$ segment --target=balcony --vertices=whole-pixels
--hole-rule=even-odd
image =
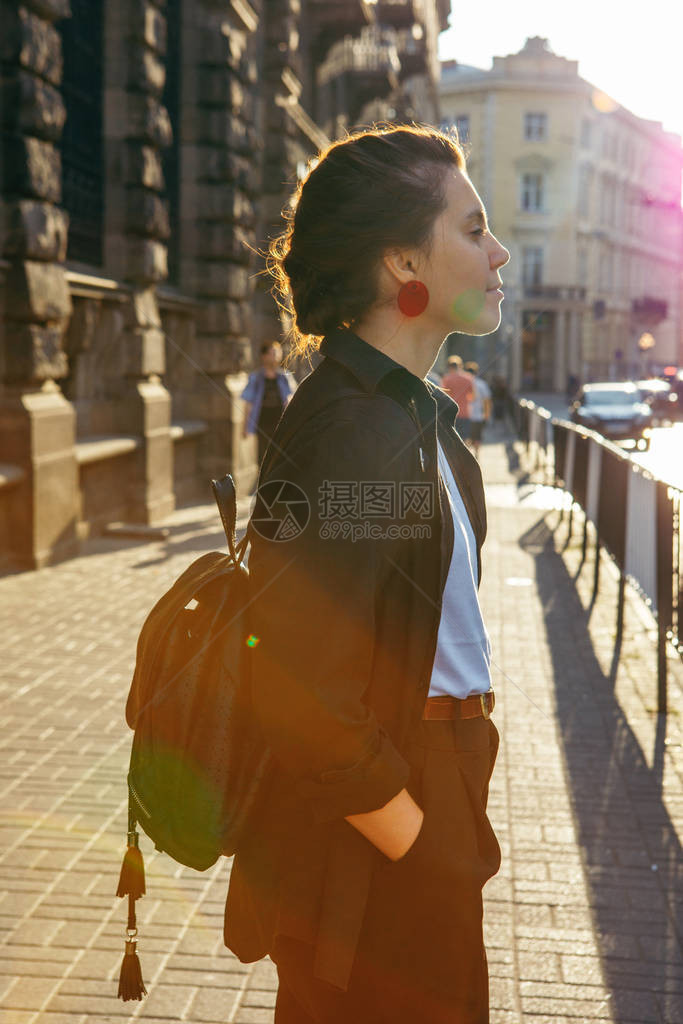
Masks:
[[[323,125],[342,124],[346,126],[360,123],[363,110],[372,101],[386,99],[399,90],[400,62],[396,46],[396,34],[393,30],[381,29],[376,26],[366,26],[357,38],[347,37],[332,46],[325,60],[317,69],[318,102],[317,119]]]
[[[345,74],[353,74],[363,79],[373,80],[378,83],[395,78],[390,84],[395,87],[401,66],[397,50],[395,33],[372,26],[363,29],[359,37],[355,38],[348,36],[332,46],[324,62],[318,67],[317,80],[319,86],[323,86]]]
[[[421,25],[415,24],[409,29],[402,29],[396,33],[396,43],[400,64],[400,71],[399,76],[401,80],[428,72],[428,54],[426,34]]]
[[[538,300],[552,305],[548,308],[557,309],[584,304],[586,297],[586,288],[578,286],[560,285],[523,284],[523,300]]]
[[[369,19],[383,26],[389,26],[399,29],[407,28],[415,24],[419,24],[426,28],[432,14],[432,7],[436,7],[436,19],[439,32],[447,29],[451,10],[451,0],[361,0],[369,14]]]
[[[632,301],[632,317],[635,322],[652,327],[656,326],[667,318],[668,312],[668,305],[666,301],[655,298],[651,296],[644,296]]]
[[[311,51],[314,57],[324,57],[334,43],[348,35],[357,36],[372,19],[363,0],[309,0],[308,13],[310,20],[310,35]]]
[[[403,28],[410,27],[417,20],[421,20],[423,15],[423,0],[365,0],[365,4],[374,11],[375,21],[382,26],[390,26],[396,28]]]

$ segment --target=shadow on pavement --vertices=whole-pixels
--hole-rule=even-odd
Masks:
[[[186,553],[190,556],[199,557],[203,552],[213,550],[227,551],[225,534],[222,529],[212,532],[208,532],[205,525],[203,530],[177,541],[170,539],[160,542],[160,550],[153,556],[143,561],[136,563],[132,568],[139,570],[162,564],[181,553]],[[188,558],[188,565],[194,559]]]
[[[543,518],[519,539],[520,546],[535,558],[537,589],[542,603],[548,644],[552,657],[559,729],[579,843],[583,851],[587,882],[606,983],[612,991],[611,1008],[615,1022],[683,1021],[683,861],[681,845],[663,799],[662,788],[665,721],[658,722],[654,760],[650,767],[614,693],[618,652],[612,660],[611,679],[604,674],[594,650],[588,628],[589,611],[582,606],[572,578],[555,546],[551,529]]]

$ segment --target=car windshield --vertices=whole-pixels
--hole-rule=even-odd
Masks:
[[[638,382],[638,387],[641,395],[647,396],[661,394],[665,394],[670,391],[670,386],[668,382],[662,381],[646,381],[644,382]]]
[[[611,405],[615,406],[622,405],[633,404],[639,401],[639,396],[637,392],[614,390],[597,390],[584,393],[583,404],[587,406],[600,406]]]

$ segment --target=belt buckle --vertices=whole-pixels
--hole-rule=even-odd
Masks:
[[[488,693],[483,693],[479,695],[481,708],[483,717],[487,720],[490,719],[490,712],[488,708],[488,703],[486,699],[488,697]]]

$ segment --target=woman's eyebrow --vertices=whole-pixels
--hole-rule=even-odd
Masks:
[[[483,226],[487,226],[487,223],[485,211],[481,207],[473,210],[466,216],[465,221],[476,220],[480,222]]]

